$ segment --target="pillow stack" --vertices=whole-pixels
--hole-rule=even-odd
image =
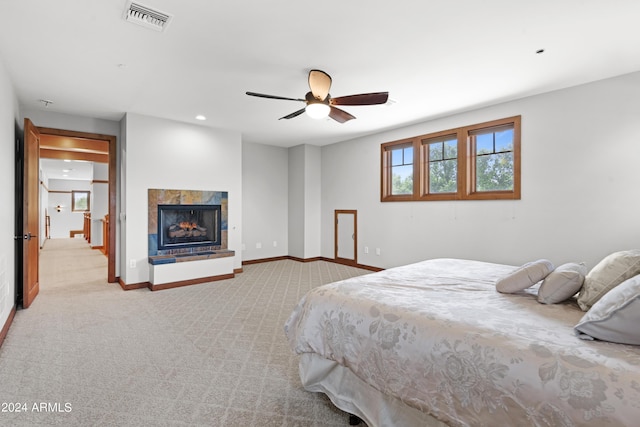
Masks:
[[[581,309],[587,312],[574,328],[575,333],[582,339],[597,339],[619,343],[640,345],[640,250],[629,250],[614,253],[606,257],[589,272],[578,297],[578,303]]]
[[[543,259],[525,264],[496,282],[496,289],[503,293],[516,293],[541,282],[537,297],[539,303],[554,304],[565,301],[578,293],[577,302],[580,308],[586,313],[573,329],[579,338],[589,340],[595,339],[617,343],[640,345],[640,249],[615,252],[607,256],[588,272],[584,263],[568,263],[555,268],[550,261]]]

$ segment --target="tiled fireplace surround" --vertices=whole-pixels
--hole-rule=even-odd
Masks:
[[[236,252],[228,249],[228,193],[219,191],[177,190],[171,189],[148,189],[148,256],[150,267],[150,282],[153,289],[159,289],[180,286],[233,277],[233,258]],[[158,250],[158,205],[221,205],[221,236],[220,245]],[[195,260],[199,263],[190,263]]]

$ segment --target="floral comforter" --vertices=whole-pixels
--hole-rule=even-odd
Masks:
[[[517,294],[500,294],[495,289],[495,281],[517,267],[468,260],[435,259],[366,275],[315,288],[304,296],[285,325],[285,331],[292,349],[299,354],[310,352],[339,363],[376,389],[453,426],[531,425],[536,426],[630,426],[640,424],[640,348],[636,346],[581,340],[574,335],[573,327],[584,314],[572,300],[564,304],[544,305],[536,301],[536,287]]]

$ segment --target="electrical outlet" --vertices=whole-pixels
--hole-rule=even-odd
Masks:
[[[380,248],[376,248],[376,255],[380,256],[379,255],[381,254],[381,252]]]
[[[257,242],[259,243],[256,243],[256,249],[261,249],[262,247],[262,246],[261,242]]]
[[[369,253],[369,249],[368,246],[365,246],[364,249],[364,253],[367,254]]]
[[[277,247],[277,241],[273,241],[273,247]]]
[[[242,243],[241,248],[243,251],[246,250],[246,244],[244,243]]]
[[[130,259],[129,266],[130,264],[130,268],[136,268],[136,263],[137,265],[136,259]]]

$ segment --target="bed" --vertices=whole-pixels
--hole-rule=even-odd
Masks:
[[[337,407],[364,420],[370,426],[482,426],[511,425],[552,426],[637,426],[640,418],[640,346],[582,339],[574,328],[586,316],[574,297],[557,304],[538,303],[539,283],[513,293],[501,293],[496,290],[496,282],[520,270],[517,266],[458,259],[434,259],[353,278],[314,288],[303,297],[285,324],[285,332],[292,349],[299,355],[300,377],[305,389],[326,394]]]

